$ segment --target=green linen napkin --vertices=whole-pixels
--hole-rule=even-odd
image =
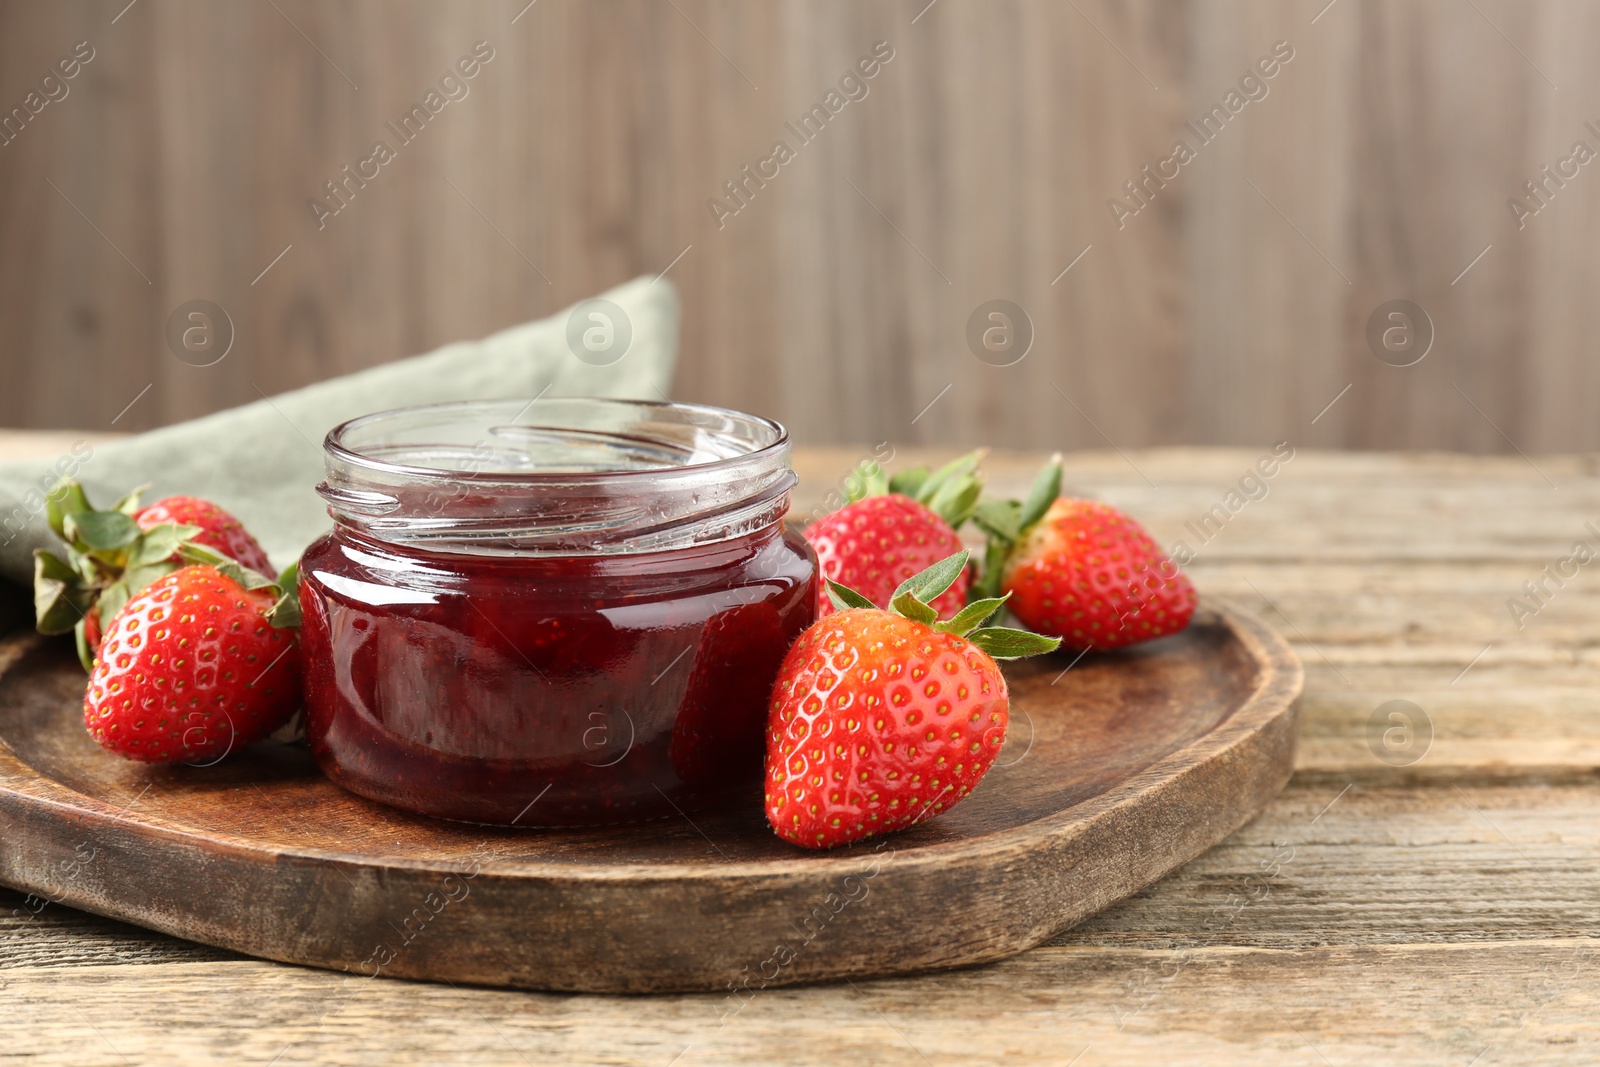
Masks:
[[[589,300],[550,317],[511,328],[479,341],[457,342],[437,350],[126,439],[80,449],[57,460],[37,459],[0,464],[0,579],[17,586],[31,587],[34,549],[56,544],[44,515],[43,494],[64,476],[77,477],[97,505],[108,506],[133,487],[151,483],[143,498],[148,502],[179,493],[211,499],[239,517],[281,569],[331,525],[316,487],[324,472],[322,438],[335,425],[365,413],[421,403],[482,398],[513,398],[539,395],[653,399],[666,396],[676,359],[678,304],[671,282],[644,276],[600,295],[624,313],[626,324],[612,323],[614,345],[630,326],[632,335],[619,359],[577,357],[589,319]],[[21,590],[0,588],[0,597],[14,598]]]

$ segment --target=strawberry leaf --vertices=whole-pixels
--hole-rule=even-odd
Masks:
[[[983,481],[977,469],[987,450],[978,450],[957,458],[932,472],[925,466],[915,467],[889,477],[880,464],[872,460],[862,461],[844,481],[846,499],[852,503],[869,497],[893,494],[907,496],[935,512],[954,528],[958,528],[972,513],[981,498]]]
[[[931,473],[918,484],[914,498],[941,516],[954,528],[958,528],[971,514],[981,495],[983,482],[976,469],[987,451],[980,449],[957,458]]]
[[[261,589],[269,587],[277,588],[276,581],[241,565],[237,561],[209,546],[193,542],[184,542],[179,551],[182,559],[188,563],[208,565],[247,590]]]
[[[35,554],[34,602],[37,632],[50,635],[67,633],[84,618],[88,605],[93,601],[93,590],[85,588],[77,571],[64,561],[46,551],[38,550]]]
[[[132,595],[125,581],[119,581],[107,587],[101,592],[96,605],[103,631],[127,603]]]
[[[852,589],[841,584],[825,578],[828,596],[835,608],[841,610],[856,608],[875,609],[876,605],[869,599]]]
[[[281,587],[274,578],[264,576],[246,567],[236,564],[242,577],[236,578],[244,588],[251,590],[264,589],[281,591]]]
[[[114,504],[112,510],[121,512],[131,517],[139,510],[141,494],[150,487],[150,483],[145,483],[126,494]]]
[[[164,558],[159,560],[130,567],[125,571],[117,584],[124,586],[130,598],[155,581],[180,568],[180,565]],[[108,622],[110,617],[102,615],[102,620]]]
[[[958,636],[965,637],[992,618],[1009,599],[1009,593],[1004,596],[977,600],[970,603],[948,621],[937,623],[934,628]]]
[[[903,582],[896,590],[890,605],[891,611],[905,618],[940,631],[964,638],[995,659],[1014,659],[1052,651],[1061,645],[1060,639],[1021,630],[983,626],[1005,605],[1010,595],[977,599],[969,603],[948,621],[940,622],[936,611],[929,602],[941,595],[965,572],[969,554],[962,549]],[[862,595],[838,583],[827,580],[829,598],[838,609],[859,608],[871,609],[876,607]]]
[[[86,672],[93,672],[95,661],[94,651],[89,647],[87,636],[87,617],[79,620],[73,627],[76,651],[81,664]]]
[[[55,489],[46,497],[46,515],[48,524],[57,537],[64,541],[70,541],[65,532],[64,520],[67,515],[93,510],[81,485],[75,481],[67,481]]]
[[[947,484],[927,506],[943,517],[954,528],[959,528],[972,514],[982,494],[983,483],[973,476],[963,480]]]
[[[1036,478],[1026,501],[1022,506],[1019,524],[1021,529],[1025,530],[1037,523],[1046,513],[1051,505],[1059,495],[1062,475],[1061,457],[1059,453],[1052,457]]]
[[[202,533],[199,526],[161,523],[150,528],[130,547],[127,562],[130,567],[160,562],[166,560],[176,553],[184,541]]]
[[[35,579],[45,579],[69,584],[78,580],[80,573],[69,564],[46,550],[36,550],[34,554],[35,558]]]
[[[140,530],[136,522],[129,516],[117,511],[81,511],[67,514],[62,521],[66,540],[71,543],[81,540],[89,549],[99,552],[108,552],[129,547],[140,535]]]
[[[179,552],[183,559],[188,563],[210,565],[226,574],[225,566],[231,564],[238,566],[232,559],[214,548],[197,542],[191,542],[181,545]]]
[[[298,629],[302,622],[302,616],[297,589],[291,588],[283,592],[267,616],[270,626],[281,629]]]
[[[1060,638],[1048,637],[1028,631],[998,627],[974,630],[967,638],[969,642],[997,660],[1017,659],[1053,651],[1061,644]]]
[[[897,473],[889,481],[889,491],[910,497],[919,500],[922,487],[931,474],[927,466],[920,466]]]
[[[980,577],[974,583],[969,592],[969,597],[981,599],[1000,595],[1005,563],[1011,547],[1011,542],[997,538],[991,538],[987,544],[984,564]]]
[[[1021,534],[1020,506],[1016,501],[1002,500],[984,500],[977,504],[971,516],[972,520],[988,537],[1010,542],[1018,540]]]
[[[303,622],[298,593],[298,560],[282,570],[274,583],[283,592],[268,615],[268,621],[272,626],[282,629],[298,629]]]
[[[973,473],[984,454],[984,450],[977,450],[959,457],[932,472],[920,486],[916,499],[927,504],[952,481]]]
[[[879,464],[871,460],[864,460],[846,479],[846,496],[848,501],[852,503],[868,497],[883,495],[890,491],[889,479]]]
[[[894,612],[910,620],[932,626],[938,619],[938,612],[910,591],[901,591],[896,594],[891,603],[891,607]]]
[[[897,603],[902,595],[910,593],[919,601],[926,605],[948,590],[965,571],[969,556],[967,550],[961,550],[932,565],[921,572],[907,579],[896,589],[893,600]]]

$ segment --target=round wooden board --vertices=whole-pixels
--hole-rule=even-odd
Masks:
[[[821,854],[791,848],[767,831],[758,794],[738,811],[593,831],[499,830],[416,817],[350,796],[322,778],[304,749],[270,742],[209,768],[154,768],[123,761],[98,750],[81,726],[82,672],[66,645],[19,634],[0,642],[0,883],[92,912],[259,957],[368,974],[572,991],[743,991],[791,983],[916,971],[990,961],[1027,949],[1154,881],[1232,833],[1280,790],[1292,771],[1302,667],[1283,640],[1247,613],[1207,606],[1185,633],[1123,652],[1072,659],[1064,653],[1010,665],[1012,733],[994,769],[974,794],[951,813],[900,834]]]

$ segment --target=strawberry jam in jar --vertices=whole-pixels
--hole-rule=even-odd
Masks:
[[[794,481],[785,429],[770,420],[704,406],[594,399],[444,403],[374,414],[340,425],[325,440],[327,480],[319,487],[336,527],[307,550],[300,564],[307,727],[312,752],[326,775],[351,792],[404,809],[457,820],[519,826],[605,825],[704,809],[744,795],[758,805],[767,697],[787,647],[813,620],[817,566],[807,543],[782,522]]]

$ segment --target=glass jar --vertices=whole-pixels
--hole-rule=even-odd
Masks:
[[[356,794],[412,811],[459,820],[523,826],[600,825],[706,808],[742,793],[759,806],[766,703],[787,645],[813,620],[817,565],[807,543],[782,522],[794,480],[784,427],[766,419],[703,406],[590,399],[538,399],[429,405],[368,415],[338,426],[326,439],[325,497],[336,527],[306,551],[300,569],[308,736],[314,756],[328,777]]]

